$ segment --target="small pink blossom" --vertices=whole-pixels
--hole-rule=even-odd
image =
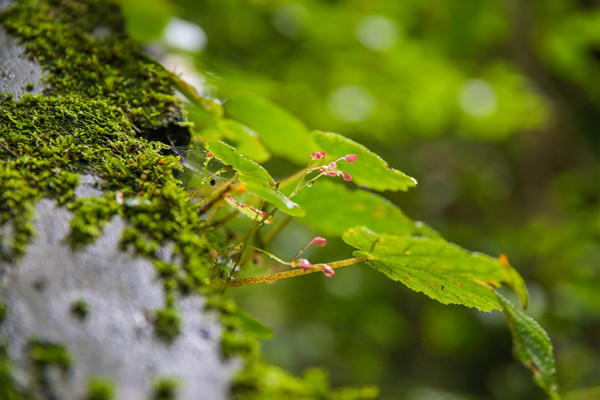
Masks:
[[[310,269],[312,268],[312,264],[306,259],[299,259],[298,261],[297,259],[296,266],[297,266],[306,270]]]
[[[325,238],[321,237],[315,237],[312,241],[312,243],[319,247],[323,247],[327,245],[327,241]]]
[[[337,166],[336,162],[332,162],[329,164],[329,168],[332,169],[336,169],[337,167]]]
[[[337,176],[337,172],[335,171],[331,171],[331,169],[328,173],[328,175],[332,177],[336,177]]]
[[[344,159],[346,162],[351,163],[355,162],[357,160],[358,156],[354,154],[349,154],[345,156]]]
[[[326,277],[332,277],[335,275],[335,271],[328,264],[324,264],[322,268],[322,270]]]
[[[343,173],[342,176],[345,181],[350,181],[352,180],[352,176],[348,173]]]
[[[310,157],[311,160],[316,160],[324,158],[326,153],[327,152],[324,151],[320,152],[313,152]]]

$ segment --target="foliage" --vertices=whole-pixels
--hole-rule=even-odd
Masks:
[[[264,272],[258,249],[291,256],[316,233],[328,235],[328,247],[306,252],[307,259],[340,259],[351,250],[335,237],[343,237],[361,251],[354,257],[436,300],[503,310],[513,337],[515,357],[533,371],[535,381],[553,396],[558,396],[549,338],[534,321],[491,289],[503,281],[524,296],[523,280],[502,256],[496,258],[464,250],[440,237],[495,255],[506,252],[531,286],[531,312],[558,342],[558,377],[563,387],[578,388],[596,384],[600,367],[595,332],[598,322],[598,202],[598,86],[593,83],[597,72],[597,9],[588,2],[479,2],[472,0],[433,6],[422,2],[316,2],[178,0],[175,5],[159,0],[148,1],[141,12],[124,0],[130,31],[140,40],[160,38],[157,32],[171,14],[200,25],[208,38],[204,51],[181,50],[163,37],[166,49],[192,60],[203,80],[202,97],[189,96],[189,119],[195,123],[193,139],[202,155],[203,144],[221,151],[209,169],[210,177],[228,163],[239,173],[237,177],[226,171],[216,175],[219,191],[191,172],[190,193],[197,191],[206,228],[230,244],[216,250],[214,269],[224,281],[242,267],[244,275]],[[411,386],[430,386],[486,397],[524,399],[542,396],[521,382],[522,374],[509,367],[502,334],[493,317],[435,305],[423,296],[411,296],[359,265],[341,270],[330,280],[306,278],[270,287],[237,289],[237,297],[276,330],[275,339],[265,344],[267,356],[297,371],[312,363],[331,365],[334,382],[376,382],[382,385],[382,396],[408,398]],[[310,152],[325,150],[329,154],[323,165],[350,153],[359,154],[358,162],[342,166],[359,189],[332,177],[322,177],[295,194],[293,190],[306,169],[295,175],[294,167],[307,162]],[[384,160],[420,179],[419,188],[400,196],[396,193],[375,194],[368,190],[405,190],[415,185],[409,176],[389,167]],[[234,348],[248,346],[246,338],[232,325],[223,340]],[[371,150],[341,135],[310,131],[310,126],[337,132],[367,144]],[[246,329],[266,336],[260,325],[247,321]],[[273,220],[273,226],[257,228],[264,214]],[[272,215],[273,206],[296,215]],[[145,20],[156,21],[156,31],[149,30]],[[435,230],[406,216],[426,220]]]
[[[298,116],[307,126],[338,132],[366,144],[394,166],[419,179],[419,188],[402,195],[383,193],[409,215],[425,221],[453,242],[495,255],[505,252],[527,281],[532,299],[529,312],[548,329],[557,353],[559,382],[568,390],[597,385],[600,365],[596,331],[600,316],[598,286],[599,189],[598,88],[594,80],[599,71],[597,23],[599,12],[595,2],[552,1],[514,2],[468,0],[441,4],[415,1],[396,2],[246,1],[178,0],[179,17],[201,26],[207,37],[204,49],[186,54],[204,79],[203,92],[226,100],[241,89],[263,95]],[[240,288],[238,298],[277,331],[275,339],[264,344],[269,358],[296,370],[315,363],[330,365],[338,382],[381,381],[383,398],[408,398],[409,387],[431,386],[472,396],[519,399],[542,398],[523,383],[524,375],[508,366],[509,353],[500,350],[501,337],[494,318],[486,319],[408,295],[364,270],[338,272],[336,280],[287,283],[261,290]],[[366,225],[376,232],[408,234],[409,226],[396,233],[384,229],[385,213],[377,227],[361,220],[353,224],[327,210],[345,211],[350,206],[336,201],[331,182],[317,181],[311,191],[302,191],[293,199],[308,212],[303,220],[320,234],[338,235],[355,225]],[[305,238],[313,233],[292,222],[282,233],[289,238]],[[313,331],[322,338],[313,351],[301,347]],[[321,299],[318,309],[298,310],[298,304],[314,303],[313,297]],[[353,191],[351,210],[367,214]],[[271,245],[280,252],[290,251],[286,241],[276,240]],[[332,257],[334,241],[327,247],[313,257]],[[286,171],[284,164],[273,161],[266,165],[270,171]],[[354,340],[345,333],[355,331],[362,340]],[[356,326],[357,312],[366,326]],[[316,200],[310,206],[303,201],[305,196]]]
[[[307,213],[298,220],[320,233],[338,237],[354,226],[366,226],[375,232],[391,235],[446,245],[436,232],[425,225],[411,221],[405,214],[419,215],[452,240],[495,254],[505,251],[529,280],[543,282],[543,291],[554,304],[558,296],[564,301],[565,292],[558,290],[556,275],[545,276],[540,266],[567,263],[585,256],[580,244],[568,251],[557,250],[558,236],[574,244],[578,239],[589,243],[589,234],[558,234],[549,227],[565,209],[542,199],[556,199],[560,191],[548,192],[556,175],[576,164],[556,156],[562,147],[581,155],[579,144],[562,139],[550,125],[553,146],[542,149],[530,133],[546,130],[551,106],[566,99],[571,109],[556,115],[594,115],[594,106],[584,103],[583,97],[595,98],[593,85],[584,84],[577,68],[588,71],[596,68],[585,49],[593,48],[594,36],[583,28],[576,34],[556,36],[553,26],[587,26],[595,17],[584,17],[583,6],[535,2],[525,13],[522,4],[503,8],[501,2],[479,3],[470,1],[433,8],[419,2],[358,4],[351,2],[334,5],[313,1],[248,3],[243,1],[217,2],[208,0],[198,3],[178,2],[188,20],[200,25],[208,37],[205,50],[191,53],[205,80],[204,93],[224,98],[225,119],[236,120],[276,158],[264,164],[280,182],[283,193],[291,194],[290,167],[281,162],[281,157],[298,164],[301,152],[325,150],[313,147],[315,136],[306,137],[306,125],[339,131],[373,145],[384,158],[397,160],[424,184],[403,200],[389,192],[382,197],[367,191],[349,189],[337,182],[320,180],[292,197]],[[218,138],[241,150],[239,138],[214,127],[217,122],[196,119],[197,143]],[[562,271],[572,310],[578,303],[591,313],[594,295],[574,288],[587,286],[579,276],[576,283],[569,280],[576,273]],[[538,42],[519,41],[515,46],[525,57],[514,59],[505,57],[513,29],[522,36],[536,35]],[[287,285],[285,290],[270,289],[269,293],[279,293],[278,301],[292,305],[305,299],[300,290]],[[560,330],[560,313],[532,305],[537,316],[544,315]],[[281,329],[292,335],[296,317],[275,318]],[[361,185],[379,184],[359,162],[350,166],[365,174]],[[281,228],[289,237],[307,235],[298,223]],[[574,213],[569,209],[567,219],[559,222],[575,233],[582,224],[570,218]],[[269,296],[247,291],[240,298],[265,303]],[[587,128],[567,118],[562,120],[574,130],[581,126],[581,140],[588,140]],[[590,379],[598,364],[590,361],[585,368],[575,368]],[[324,316],[336,312],[330,297],[320,308]],[[356,364],[361,357],[335,350],[336,355]],[[290,242],[274,239],[273,248],[286,251]],[[373,306],[384,302],[365,295],[356,297]],[[380,295],[407,301],[407,297],[384,290]],[[537,26],[528,23],[527,15],[536,15],[542,22]],[[496,265],[509,268],[506,257],[494,258]],[[507,309],[492,295],[489,306]],[[278,102],[302,118],[273,107]],[[571,68],[558,68],[558,60],[569,60]],[[403,202],[406,214],[387,199]],[[293,347],[285,337],[274,346]],[[274,235],[266,231],[264,244],[270,245]],[[589,166],[594,160],[585,155],[579,162]],[[493,333],[493,328],[476,321],[480,329]],[[388,270],[405,270],[404,260]],[[275,228],[289,222],[275,217]],[[334,258],[333,250],[316,253]],[[540,300],[538,286],[534,285],[534,299]],[[582,176],[581,170],[571,172],[572,179]],[[538,168],[549,158],[550,169]],[[597,246],[590,243],[586,248],[592,254]],[[551,259],[543,256],[550,250],[556,256]],[[405,144],[404,148],[376,144]],[[348,171],[357,183],[357,171]],[[592,214],[595,203],[585,205]],[[276,128],[264,127],[274,120]],[[417,301],[420,310],[428,303]],[[531,217],[534,209],[543,215]],[[587,223],[588,232],[598,232]],[[336,334],[337,341],[350,342]],[[495,386],[496,394],[505,389]],[[542,240],[532,243],[531,236]],[[322,287],[336,287],[325,282]]]

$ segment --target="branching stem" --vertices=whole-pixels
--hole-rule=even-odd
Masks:
[[[321,271],[324,264],[314,264],[312,268],[307,270],[299,268],[277,273],[238,279],[233,279],[228,282],[223,280],[215,281],[214,285],[218,287],[231,286],[242,286],[267,282],[285,279],[309,274]],[[367,254],[362,256],[343,260],[327,263],[332,269],[358,264],[368,260]]]

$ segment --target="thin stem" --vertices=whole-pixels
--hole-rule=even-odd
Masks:
[[[208,227],[213,228],[223,224],[229,221],[230,220],[239,213],[237,210],[235,210],[233,211],[224,217],[219,220],[216,221],[209,225],[208,226]]]
[[[212,158],[207,156],[204,162],[204,166],[199,185],[197,187],[191,195],[190,200],[194,198],[200,189],[201,185],[205,183],[205,177],[207,169],[207,167],[209,163]],[[220,170],[216,172],[220,174]]]
[[[288,197],[291,198],[295,196],[298,192],[308,184],[302,185],[307,176],[314,171],[319,168],[311,168],[312,160],[310,160],[308,164],[306,169],[295,174],[283,181],[287,184],[291,180],[297,179],[297,176],[302,172],[300,180],[294,189]],[[308,183],[313,182],[316,178],[315,178]]]
[[[219,203],[218,205],[211,213],[206,219],[204,223],[209,224],[212,219],[225,205],[226,204],[225,201],[222,201],[220,205]]]
[[[246,247],[262,253],[273,259],[282,264],[287,265],[291,265],[291,263],[289,262],[287,262],[281,259],[269,252],[263,249],[256,247],[248,245]]]
[[[198,208],[199,208],[204,204],[222,194],[222,192],[226,190],[228,186],[234,182],[238,177],[237,173],[233,176],[227,181],[218,187],[206,197],[201,200],[200,202],[194,204]]]
[[[2,142],[0,140],[0,146],[6,150],[8,152],[15,157],[19,157],[18,154],[17,154],[13,151],[6,145]]]
[[[300,183],[305,176],[306,176],[308,169],[307,167],[306,169],[302,169],[290,176],[281,181],[280,186],[280,188],[284,188],[288,186],[290,184],[298,179],[301,179]]]
[[[314,264],[312,268],[307,270],[303,269],[295,269],[277,273],[239,279],[234,279],[227,282],[221,280],[213,282],[216,287],[230,286],[242,286],[267,282],[291,278],[321,271],[324,264]],[[327,263],[332,269],[358,264],[368,260],[367,254],[359,257]]]
[[[299,250],[293,258],[292,260],[296,260],[312,243],[312,240],[305,245],[305,246]]]
[[[237,249],[241,249],[243,246],[242,247],[243,242],[241,242],[236,244],[235,244],[224,250],[218,253],[218,256],[220,256],[224,254],[232,251]]]
[[[254,225],[242,241],[236,245],[240,247],[239,257],[236,261],[226,281],[231,281],[234,273],[241,260],[243,256],[244,251],[248,241],[254,234],[258,228],[264,224],[264,221],[271,217],[277,211],[276,207],[274,210],[267,214],[259,221]]]

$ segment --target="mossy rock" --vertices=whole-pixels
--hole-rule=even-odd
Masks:
[[[219,247],[218,237],[205,230],[196,209],[176,176],[181,167],[179,159],[168,154],[169,145],[185,145],[189,139],[188,125],[180,101],[174,96],[172,75],[145,55],[127,37],[117,4],[103,0],[23,0],[4,10],[6,2],[0,4],[0,24],[9,35],[1,44],[11,48],[2,54],[19,54],[9,72],[0,77],[0,296],[2,307],[0,334],[5,343],[0,354],[0,391],[15,399],[144,399],[153,398],[206,399],[373,399],[376,389],[331,391],[324,372],[297,378],[261,362],[257,339],[249,331],[234,304],[209,287],[210,248]],[[35,76],[24,72],[33,68]]]

